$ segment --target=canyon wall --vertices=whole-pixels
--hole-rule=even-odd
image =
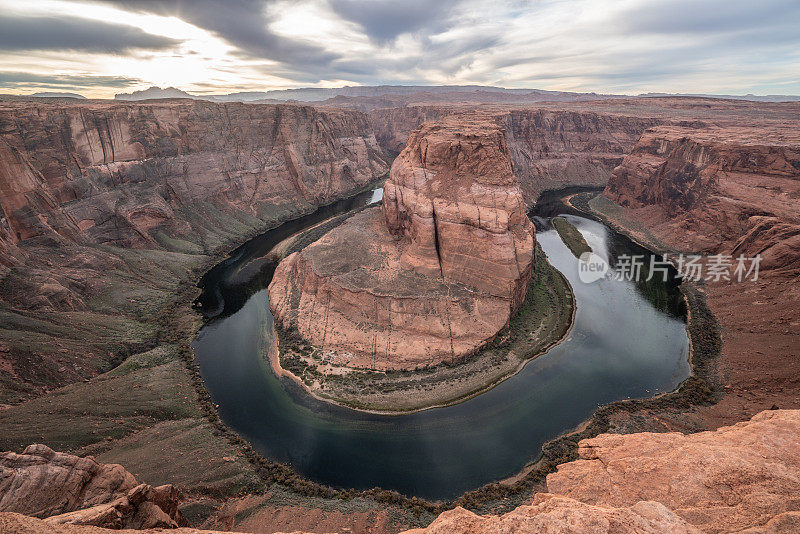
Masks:
[[[277,322],[287,329],[294,329],[323,353],[334,353],[337,364],[380,369],[414,368],[456,360],[475,351],[503,329],[524,297],[534,261],[533,226],[525,214],[525,203],[511,167],[503,130],[492,117],[451,118],[419,127],[394,163],[385,187],[382,210],[374,208],[356,215],[299,253],[291,254],[278,266],[269,289],[270,305]]]
[[[354,111],[289,105],[223,104],[181,100],[128,103],[58,103],[0,100],[0,323],[0,404],[18,402],[56,386],[83,380],[111,368],[133,353],[152,348],[159,328],[159,310],[174,299],[179,284],[195,280],[213,253],[238,243],[272,225],[348,195],[388,173],[387,162],[364,114]]]
[[[575,185],[604,186],[612,171],[630,151],[645,129],[664,122],[660,119],[604,114],[585,111],[520,109],[511,111],[504,117],[509,149],[516,173],[528,204],[532,205],[543,190]]]
[[[246,219],[263,218],[277,206],[291,204],[294,208],[332,201],[389,170],[364,114],[340,110],[320,110],[304,106],[254,105],[174,101],[145,104],[62,106],[34,103],[0,103],[0,186],[3,241],[13,243],[34,238],[85,243],[106,243],[129,247],[162,247],[158,233],[187,237],[201,230],[184,210],[208,207]]]
[[[577,111],[557,109],[515,108],[489,108],[482,112],[494,115],[503,125],[513,166],[528,205],[532,205],[543,190],[573,185],[605,185],[613,169],[633,147],[645,129],[666,122],[665,118],[656,118],[599,113],[586,110]],[[378,141],[387,151],[399,152],[405,144],[411,131],[424,122],[452,115],[467,117],[475,111],[461,106],[410,106],[402,108],[378,109],[370,111],[368,115]]]
[[[762,254],[762,268],[793,273],[800,271],[800,139],[795,132],[777,129],[713,128],[689,128],[662,126],[647,131],[613,174],[605,190],[605,196],[627,209],[631,216],[648,222],[648,226],[669,244],[681,250],[751,256]]]

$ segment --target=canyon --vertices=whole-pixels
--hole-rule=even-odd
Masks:
[[[723,344],[708,373],[716,401],[687,405],[636,406],[611,414],[606,434],[575,444],[579,458],[546,478],[547,495],[526,488],[512,513],[494,501],[482,517],[459,508],[434,521],[428,532],[498,532],[504,529],[582,524],[623,531],[790,531],[797,526],[797,462],[791,447],[799,434],[795,409],[800,407],[800,384],[797,379],[800,246],[799,105],[688,98],[616,99],[584,102],[473,106],[428,104],[379,109],[367,102],[340,102],[323,106],[251,104],[174,100],[131,103],[0,100],[0,318],[0,449],[19,452],[34,442],[104,463],[121,463],[153,489],[172,482],[186,493],[180,506],[195,526],[238,531],[270,517],[269,528],[294,531],[305,514],[331,514],[330,532],[358,516],[361,528],[395,532],[433,519],[430,513],[417,520],[406,508],[365,496],[355,497],[357,512],[273,482],[239,443],[224,433],[184,358],[201,321],[190,309],[196,279],[235,245],[272,226],[364,188],[387,175],[393,154],[399,153],[387,182],[383,207],[363,210],[281,265],[276,286],[297,284],[309,307],[334,297],[346,329],[353,333],[361,300],[345,301],[342,278],[318,275],[333,267],[324,253],[348,247],[355,262],[364,243],[375,243],[366,260],[387,259],[390,274],[409,273],[415,282],[439,273],[438,288],[471,287],[467,301],[492,304],[486,329],[463,328],[458,354],[468,354],[503,328],[518,302],[535,253],[524,214],[543,190],[572,186],[605,186],[605,192],[587,203],[592,213],[655,251],[763,256],[759,281],[742,286],[728,281],[702,283],[700,290],[720,324]],[[503,191],[499,204],[481,195],[468,202],[447,187],[427,189],[428,169],[447,179],[468,173],[471,183]],[[405,369],[453,358],[457,352],[440,324],[426,322],[433,352],[400,363]],[[375,329],[347,347],[352,364],[379,367],[372,358],[396,359],[396,351],[377,352]],[[0,525],[45,532],[73,532],[30,519],[0,513]],[[499,241],[484,251],[464,246],[474,231]],[[455,145],[485,157],[448,159]],[[300,332],[311,339],[319,322],[309,320]],[[523,255],[510,254],[509,241],[526,243]],[[653,477],[644,485],[637,465],[649,466]],[[693,463],[697,450],[707,451],[714,461]],[[500,233],[483,214],[504,217]],[[352,270],[350,284],[370,285]],[[481,140],[455,143],[460,132]],[[286,312],[276,292],[276,316]]]
[[[40,336],[33,349],[19,346],[13,335],[0,336],[3,386],[0,401],[29,397],[31,388],[62,385],[94,376],[119,358],[116,354],[126,345],[140,348],[147,344],[143,316],[153,313],[151,294],[134,280],[143,263],[156,272],[142,275],[156,285],[174,283],[187,268],[196,267],[224,246],[286,218],[358,190],[388,171],[388,164],[362,113],[295,106],[246,105],[179,102],[135,104],[95,104],[64,106],[42,103],[3,103],[0,107],[0,189],[2,200],[0,235],[4,281],[0,284],[6,324],[35,324]],[[69,313],[84,315],[88,323],[103,324],[105,328],[48,336],[48,330],[63,330],[62,324]],[[110,276],[124,289],[111,292]]]

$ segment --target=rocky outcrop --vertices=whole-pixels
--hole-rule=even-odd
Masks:
[[[585,110],[576,111],[556,109],[516,108],[498,108],[480,112],[493,114],[503,125],[506,136],[506,142],[515,172],[528,205],[532,205],[543,190],[574,185],[605,185],[612,171],[631,150],[645,129],[664,123],[665,119],[608,114]],[[369,110],[368,115],[378,141],[387,151],[399,152],[405,145],[409,134],[423,122],[453,115],[467,118],[476,112],[472,109],[458,106],[410,106],[399,108]]]
[[[552,533],[575,534],[591,533],[604,534],[684,534],[701,532],[657,502],[640,502],[628,507],[593,506],[566,497],[543,493],[538,493],[531,505],[523,505],[502,516],[479,516],[460,507],[442,514],[427,528],[407,531],[403,534],[496,534],[505,533],[526,534]]]
[[[509,299],[513,311],[520,304],[531,273],[533,257],[533,226],[525,214],[526,208],[509,158],[503,130],[487,119],[459,119],[423,125],[410,135],[408,146],[395,161],[390,178],[384,186],[383,213],[389,232],[400,239],[402,248],[401,265],[416,272],[473,287],[481,293]]]
[[[794,130],[727,128],[683,128],[671,126],[654,128],[644,134],[632,152],[613,173],[604,195],[627,209],[633,217],[647,221],[647,226],[671,245],[683,250],[751,256],[762,255],[762,269],[779,269],[786,272],[800,272],[800,138]]]
[[[625,435],[604,434],[578,443],[580,459],[560,465],[557,472],[547,476],[547,493],[536,493],[532,502],[501,516],[480,516],[460,508],[443,513],[428,528],[409,531],[414,534],[496,534],[510,532],[607,532],[612,533],[735,532],[761,533],[794,532],[800,530],[800,452],[797,447],[800,430],[800,410],[771,410],[760,413],[748,421],[714,431],[686,435],[679,433],[641,433]]]
[[[800,432],[800,410],[767,410],[746,421],[714,431],[693,434],[669,433],[605,434],[579,442],[579,459],[559,466],[557,471],[547,476],[547,493],[535,493],[531,502],[501,516],[481,516],[460,508],[443,513],[425,529],[410,530],[404,534],[480,534],[557,532],[644,533],[746,532],[751,533],[795,532],[800,528],[800,454],[797,445]],[[79,519],[104,517],[123,507],[113,500],[124,494],[130,503],[138,502],[138,517],[153,505],[174,519],[177,497],[160,489],[137,484],[131,475],[119,466],[99,465],[91,459],[56,453],[39,444],[28,448],[23,455],[4,453],[0,459],[0,527],[20,528],[19,532],[93,534],[92,528],[68,526]],[[45,523],[8,512],[10,501],[27,514],[42,517],[76,507],[80,503],[95,507],[51,517]],[[146,528],[153,523],[128,521],[129,528]]]
[[[525,205],[511,168],[502,128],[491,118],[475,118],[471,120],[449,119],[420,126],[394,164],[385,188],[382,211],[374,208],[358,214],[299,253],[291,254],[278,266],[269,289],[270,305],[278,324],[297,333],[323,352],[332,352],[337,363],[377,369],[416,368],[456,360],[478,349],[505,327],[524,296],[534,260],[533,226],[525,214]]]
[[[53,524],[91,525],[108,528],[175,528],[182,520],[178,511],[179,491],[171,485],[156,487],[138,483],[132,475],[119,465],[100,464],[91,457],[84,458],[56,452],[43,445],[31,445],[21,454],[10,452],[0,454],[0,512],[13,512],[46,519]]]
[[[761,526],[785,513],[783,521],[791,520],[795,529],[800,528],[800,450],[797,446],[800,433],[800,410],[776,410],[762,412],[748,421],[714,431],[685,435],[680,433],[613,435],[608,433],[579,443],[579,460],[560,465],[557,472],[547,476],[548,491],[598,506],[628,507],[642,500],[658,501],[690,523],[707,532],[726,532]]]
[[[44,103],[0,102],[0,184],[2,241],[18,242],[34,238],[85,243],[101,243],[150,248],[165,245],[161,233],[174,238],[198,232],[204,226],[187,211],[213,208],[248,222],[247,218],[264,218],[279,205],[292,204],[294,208],[329,202],[387,172],[386,162],[363,113],[344,110],[320,110],[304,106],[237,104],[214,104],[206,102],[164,101],[158,103],[57,105]]]

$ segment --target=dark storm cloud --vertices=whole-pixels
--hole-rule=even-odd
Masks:
[[[389,41],[404,33],[412,33],[423,30],[433,33],[439,33],[448,29],[452,23],[454,10],[461,0],[440,0],[436,1],[424,0],[330,0],[331,7],[340,17],[359,24],[370,38],[382,42]]]
[[[139,79],[120,76],[63,75],[48,75],[14,71],[0,71],[0,88],[12,88],[29,86],[66,89],[76,89],[94,87],[101,87],[124,88],[140,83]]]
[[[179,43],[175,40],[146,33],[137,28],[125,25],[113,24],[75,17],[34,17],[0,16],[0,50],[11,51],[38,50],[77,50],[90,52],[121,53],[133,49],[166,49]]]
[[[339,56],[324,50],[322,47],[275,34],[268,27],[271,21],[266,9],[268,2],[261,0],[233,0],[227,1],[205,0],[96,0],[103,3],[110,4],[130,11],[151,13],[168,16],[175,16],[189,23],[212,32],[249,55],[305,67],[313,67],[327,64]]]

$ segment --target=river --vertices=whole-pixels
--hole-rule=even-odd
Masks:
[[[685,316],[676,280],[637,284],[624,280],[606,279],[587,284],[578,279],[578,262],[551,227],[549,218],[566,210],[558,203],[543,201],[532,215],[537,227],[537,239],[552,264],[572,283],[576,301],[575,324],[566,339],[526,365],[522,371],[483,394],[459,404],[407,415],[385,416],[364,413],[314,400],[290,380],[276,378],[265,358],[267,340],[274,333],[266,288],[276,266],[265,255],[281,240],[328,217],[380,200],[380,189],[341,202],[280,227],[246,243],[202,279],[202,307],[211,318],[200,331],[193,345],[203,380],[224,421],[264,456],[291,464],[298,473],[325,484],[362,489],[378,486],[429,499],[448,499],[492,481],[512,475],[538,456],[544,443],[588,419],[599,405],[627,398],[641,398],[672,390],[690,374]],[[566,214],[595,252],[613,265],[621,254],[648,254],[644,250],[600,223],[581,216]]]

